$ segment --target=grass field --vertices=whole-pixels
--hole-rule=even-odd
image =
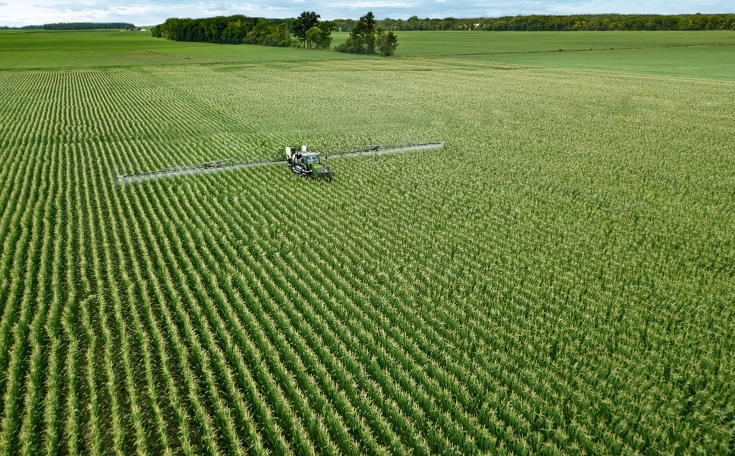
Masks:
[[[722,68],[734,63],[728,33],[652,33],[626,51],[612,51],[635,34],[400,34],[402,58],[367,59],[328,52],[167,42],[140,35],[106,32],[36,34],[0,32],[0,347],[0,454],[228,454],[232,453],[367,454],[607,454],[732,454],[735,450],[735,151],[733,136],[735,81]],[[433,141],[446,141],[443,151],[335,160],[336,176],[331,185],[299,180],[279,166],[117,185],[115,175],[279,149],[286,144],[340,145]],[[599,47],[599,51],[548,53],[550,43],[563,49]],[[699,48],[667,48],[665,43],[695,43]],[[65,45],[81,49],[70,61]]]
[[[401,57],[434,58],[455,58],[494,62],[515,63],[531,66],[586,69],[731,80],[735,77],[735,63],[734,55],[735,31],[681,32],[582,32],[568,33],[546,32],[443,32],[397,32],[401,40],[396,54]],[[224,46],[205,43],[180,43],[151,38],[148,32],[90,31],[0,31],[0,69],[73,68],[219,63],[348,59],[355,56],[331,52],[305,52],[299,49],[276,49],[257,46]],[[337,45],[347,39],[348,33],[335,33],[333,45]]]
[[[208,43],[184,43],[152,38],[149,32],[122,32],[115,30],[96,31],[0,31],[0,69],[59,68],[76,68],[127,66],[207,64],[205,63],[279,61],[339,58],[349,58],[343,54],[332,52],[306,53],[302,50],[291,48],[275,48],[256,46],[217,45]]]

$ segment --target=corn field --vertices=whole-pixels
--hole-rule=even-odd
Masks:
[[[735,91],[733,83],[569,70],[536,69],[448,59],[329,62],[287,64],[274,63],[0,72],[0,454],[629,454],[735,453],[735,151],[732,125]],[[250,154],[256,157],[292,144],[329,147],[445,141],[444,150],[339,160],[332,184],[297,179],[285,167],[275,166],[118,185],[114,176]]]

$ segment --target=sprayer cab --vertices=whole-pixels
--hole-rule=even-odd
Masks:
[[[328,168],[325,163],[322,163],[320,155],[316,152],[308,151],[307,146],[302,146],[298,152],[296,147],[286,147],[286,157],[288,165],[293,173],[301,177],[310,177],[310,178],[331,180],[334,171]]]

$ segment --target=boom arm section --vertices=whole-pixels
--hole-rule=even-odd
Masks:
[[[327,159],[345,157],[379,155],[443,148],[445,142],[435,142],[433,143],[409,144],[390,146],[371,145],[354,147],[349,150],[344,150],[332,153],[317,154],[306,150],[305,145],[300,152],[294,152],[290,147],[286,147],[286,159],[268,159],[245,157],[237,157],[202,163],[168,168],[145,172],[128,174],[118,174],[116,183],[123,184],[132,183],[162,178],[193,174],[222,171],[249,167],[266,166],[278,164],[288,164],[293,170],[295,157],[300,153],[315,154],[319,156],[323,156]],[[315,168],[309,172],[315,171],[321,177],[331,178],[335,171],[317,164]],[[310,163],[310,168],[316,165]]]

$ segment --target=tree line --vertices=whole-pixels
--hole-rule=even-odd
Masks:
[[[317,49],[330,49],[332,41],[332,33],[337,29],[334,21],[319,21],[320,16],[314,12],[305,11],[295,19],[271,19],[247,17],[242,15],[226,16],[198,19],[169,18],[162,24],[152,27],[151,32],[152,36],[171,40],[231,44],[249,44],[284,47],[295,46]],[[370,11],[358,21],[346,43],[337,47],[337,51],[350,53],[392,55],[397,45],[397,37],[391,32],[386,33],[383,29],[375,27],[375,18]]]
[[[528,31],[565,31],[646,30],[650,31],[667,30],[735,30],[735,14],[654,15],[630,15],[605,14],[601,15],[580,15],[558,16],[537,15],[523,16],[508,16],[496,18],[430,18],[420,19],[416,15],[406,20],[386,18],[375,22],[375,27],[388,31],[401,31],[424,30],[430,31],[449,30]],[[156,27],[161,32],[157,36],[162,37],[172,31],[172,36],[192,37],[197,39],[187,39],[169,38],[184,41],[204,41],[219,37],[215,42],[224,43],[229,41],[221,41],[221,32],[232,22],[254,19],[270,27],[286,23],[288,30],[292,30],[298,18],[277,19],[251,18],[236,16],[201,19],[181,19],[173,18]],[[132,23],[82,23],[58,23],[17,27],[0,27],[4,29],[86,30],[91,29],[136,29]],[[336,32],[350,32],[360,21],[352,19],[337,19],[329,22]],[[225,39],[245,38],[247,27],[233,26],[239,30],[227,32]],[[263,40],[263,35],[279,35],[276,32],[261,26],[257,33],[258,39]],[[201,25],[211,31],[213,25],[220,30],[220,34],[192,30]],[[302,39],[297,39],[297,43],[306,44],[305,31]],[[270,36],[269,41],[284,42]],[[311,42],[308,47],[320,47],[316,43]],[[326,36],[322,25],[322,38]],[[312,30],[312,38],[317,33]]]
[[[105,29],[115,29],[136,30],[136,25],[129,23],[103,23],[81,22],[76,22],[74,23],[57,23],[45,24],[41,27],[45,30],[82,30]]]
[[[26,25],[28,26],[14,27],[4,26],[0,26],[0,30],[41,30],[43,29],[43,25]]]
[[[376,22],[377,26],[390,31],[434,30],[536,31],[626,31],[699,30],[735,30],[735,14],[656,15],[629,15],[606,14],[602,15],[583,15],[553,16],[545,15],[511,16],[495,18],[432,18],[420,19],[415,15],[407,20],[387,18]],[[334,20],[337,31],[350,31],[358,22],[350,19],[345,20]]]
[[[376,26],[376,21],[372,12],[368,12],[365,16],[361,17],[357,23],[350,31],[350,36],[346,41],[335,48],[336,51],[357,54],[379,54],[383,56],[389,56],[394,54],[395,50],[398,45],[397,38],[392,31],[386,33],[384,29]]]
[[[274,20],[248,17],[241,15],[221,16],[200,19],[178,18],[169,18],[162,24],[152,27],[151,32],[152,36],[177,41],[204,42],[226,44],[255,44],[284,47],[293,45],[292,38],[289,33],[287,23]]]
[[[329,49],[332,39],[331,34],[334,30],[334,24],[329,21],[319,21],[320,16],[313,12],[305,12],[297,18],[291,19],[272,19],[248,17],[241,15],[225,16],[197,19],[191,19],[169,18],[162,24],[155,26],[151,29],[152,36],[162,38],[179,41],[204,42],[226,44],[250,44],[283,47],[298,46],[321,49]]]

